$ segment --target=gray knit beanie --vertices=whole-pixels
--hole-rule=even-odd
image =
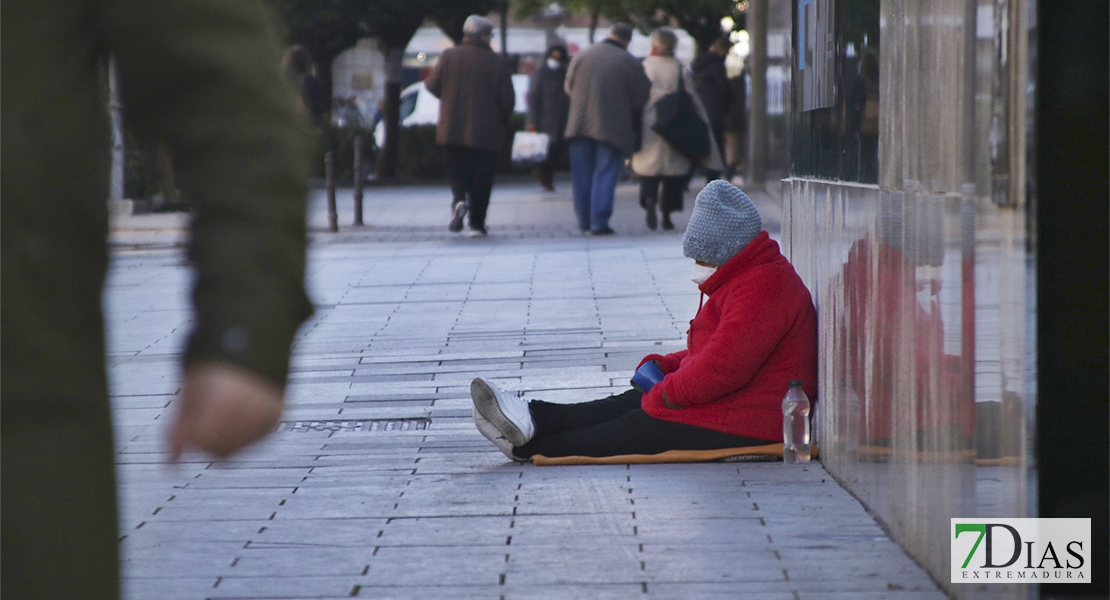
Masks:
[[[738,188],[723,180],[714,180],[707,184],[697,196],[683,239],[683,251],[685,256],[701,262],[719,266],[724,264],[756,238],[762,228],[762,222],[758,211],[746,194]]]

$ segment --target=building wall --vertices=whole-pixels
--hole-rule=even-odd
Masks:
[[[792,152],[808,152],[782,184],[784,249],[813,295],[819,317],[819,398],[815,424],[824,465],[888,527],[894,537],[957,598],[1026,597],[1029,587],[950,585],[950,517],[1035,517],[1031,450],[1035,396],[1033,369],[1033,269],[1027,220],[1024,87],[1028,79],[1025,1],[939,0],[927,3],[882,2],[879,8],[879,114],[877,182],[858,183],[814,175],[847,170],[835,158],[859,138],[845,132],[847,96],[853,84],[845,68],[836,68],[838,105],[803,114],[794,85],[795,132]],[[830,9],[842,19],[868,13],[860,3],[843,3]],[[797,147],[801,144],[824,144],[829,152]],[[839,61],[848,53],[842,38],[837,43]],[[810,3],[828,11],[834,2]]]

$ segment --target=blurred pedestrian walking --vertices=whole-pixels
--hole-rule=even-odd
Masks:
[[[709,128],[720,152],[724,150],[724,138],[725,120],[732,103],[732,87],[729,82],[725,61],[726,56],[731,48],[731,41],[726,37],[722,36],[712,43],[707,51],[701,52],[695,58],[691,65],[694,76],[696,90],[708,117]],[[722,172],[709,170],[707,174],[707,181],[719,178]]]
[[[324,110],[320,95],[320,88],[316,65],[308,51],[302,46],[298,44],[286,49],[282,57],[282,66],[286,76],[294,86],[297,91],[298,105],[302,112],[308,116],[312,124],[318,127],[322,125]]]
[[[748,91],[747,81],[748,77],[748,69],[745,62],[745,66],[741,73],[729,79],[729,85],[731,92],[731,103],[725,116],[724,128],[725,148],[724,146],[726,168],[725,179],[731,181],[733,175],[738,172],[742,173],[746,167],[746,160],[748,137],[748,117],[747,113]]]
[[[132,130],[142,138],[167,144],[195,212],[188,256],[197,269],[193,294],[196,316],[184,353],[184,377],[168,439],[172,457],[190,448],[225,456],[274,430],[281,415],[292,336],[312,310],[304,290],[306,186],[309,130],[282,73],[273,17],[262,1],[196,3],[188,0],[163,0],[155,7],[138,0],[54,2],[11,0],[3,5],[2,67],[0,267],[2,418],[2,597],[111,599],[119,596],[119,543],[113,432],[109,406],[101,298],[107,265],[110,130],[102,86],[104,52],[110,52],[119,68],[120,92]]]
[[[470,236],[487,236],[486,218],[493,181],[497,154],[504,148],[515,101],[510,65],[504,57],[490,48],[494,24],[483,16],[471,15],[464,22],[462,43],[445,50],[425,82],[427,90],[441,100],[436,140],[438,144],[444,146],[446,165],[453,195],[449,231],[462,231],[464,217],[469,213]]]
[[[677,150],[652,128],[657,116],[656,106],[660,99],[679,90],[680,84],[690,93],[701,121],[708,123],[705,109],[694,92],[693,74],[673,56],[678,37],[671,29],[661,28],[653,33],[651,55],[644,60],[643,67],[651,84],[649,101],[643,115],[643,146],[632,156],[631,168],[640,178],[640,204],[645,209],[647,226],[653,230],[658,226],[657,207],[664,230],[674,229],[669,213],[683,211],[683,195],[691,172],[696,163]],[[710,152],[699,162],[708,169],[720,172],[723,166],[715,139],[710,135]]]
[[[553,45],[547,51],[544,62],[532,75],[528,94],[526,127],[528,131],[546,133],[551,137],[546,160],[535,170],[535,175],[545,190],[554,191],[553,174],[565,154],[565,141],[564,137],[569,109],[569,98],[564,88],[568,61],[567,49],[561,45]]]
[[[568,68],[565,88],[570,98],[570,109],[566,132],[573,183],[574,207],[580,230],[595,235],[613,234],[608,222],[612,213],[616,183],[624,167],[625,158],[638,148],[643,105],[647,102],[651,85],[640,62],[626,51],[632,36],[632,28],[622,22],[611,26],[607,39],[584,50],[574,57]]]

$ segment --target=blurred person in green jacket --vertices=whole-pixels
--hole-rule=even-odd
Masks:
[[[197,271],[193,295],[196,317],[184,356],[184,377],[168,436],[171,458],[190,448],[226,456],[273,430],[280,417],[293,335],[312,310],[304,290],[307,127],[280,72],[280,46],[270,14],[260,1],[166,0],[157,3],[135,0],[8,0],[2,6],[0,126],[0,355],[2,474],[2,595],[6,598],[117,598],[120,590],[113,440],[105,367],[101,292],[107,268],[109,128],[101,66],[107,52],[116,57],[125,112],[134,132],[171,148],[180,182],[194,208],[189,257]]]

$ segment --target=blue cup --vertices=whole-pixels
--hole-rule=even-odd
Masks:
[[[640,392],[645,394],[649,392],[653,386],[663,380],[664,374],[661,370],[657,361],[649,361],[641,366],[635,373],[631,380],[631,385]]]

